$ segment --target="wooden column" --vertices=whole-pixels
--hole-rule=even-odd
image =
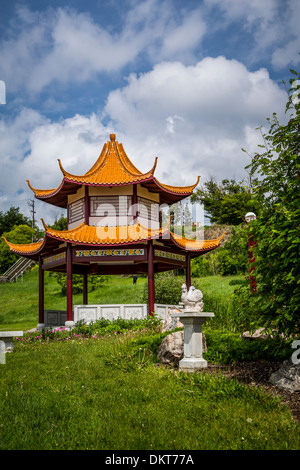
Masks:
[[[44,273],[41,254],[39,257],[39,324],[41,328],[44,324]]]
[[[191,275],[190,258],[190,253],[187,253],[186,256],[186,282],[187,289],[188,291],[191,286]]]
[[[87,305],[88,303],[88,277],[87,273],[84,273],[83,276],[83,305]]]
[[[72,288],[72,247],[71,243],[67,243],[67,322],[66,322],[70,327],[69,322],[73,322],[73,309]]]
[[[148,243],[148,314],[153,317],[154,307],[155,298],[154,277],[154,253],[153,244],[152,240],[149,240]]]

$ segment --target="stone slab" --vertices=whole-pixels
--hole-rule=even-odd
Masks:
[[[200,370],[207,367],[207,361],[201,357],[202,358],[194,358],[192,357],[188,358],[184,357],[179,363],[179,369],[184,372],[194,372],[198,370]]]
[[[3,331],[5,332],[0,332],[0,338],[11,338],[21,336],[23,336],[23,331]]]
[[[23,336],[23,331],[3,331],[5,332],[0,332],[0,341],[1,345],[0,349],[1,353],[13,352],[14,348],[13,338],[16,337]],[[2,359],[0,363],[4,363]]]

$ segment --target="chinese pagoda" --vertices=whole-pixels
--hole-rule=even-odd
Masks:
[[[108,142],[104,144],[101,154],[90,170],[83,175],[74,175],[67,172],[58,160],[63,177],[59,186],[54,189],[36,189],[27,181],[36,198],[58,207],[67,209],[68,230],[56,230],[48,227],[42,219],[46,234],[40,241],[28,244],[14,244],[6,241],[12,253],[38,261],[39,265],[39,326],[44,326],[44,274],[45,270],[67,273],[67,317],[66,326],[70,327],[74,325],[73,313],[72,274],[79,274],[83,275],[83,304],[88,305],[87,290],[88,276],[93,275],[146,273],[148,277],[148,314],[154,313],[154,273],[182,268],[186,269],[186,282],[188,289],[191,283],[190,260],[218,247],[222,237],[211,240],[191,240],[180,236],[171,231],[169,223],[163,226],[161,208],[180,201],[191,195],[199,180],[191,186],[179,187],[163,184],[154,176],[157,160],[150,171],[143,173],[136,168],[130,160],[121,144],[115,140],[115,134],[111,134]]]

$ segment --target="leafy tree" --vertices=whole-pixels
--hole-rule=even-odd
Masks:
[[[300,215],[299,194],[300,172],[300,103],[293,104],[293,95],[290,95],[286,107],[286,112],[292,113],[287,124],[280,124],[274,112],[272,119],[268,119],[270,126],[268,134],[263,136],[264,140],[264,152],[255,154],[249,167],[251,176],[257,175],[253,185],[254,195],[262,201],[262,210],[258,218],[249,224],[248,229],[249,235],[253,237],[256,243],[254,250],[257,281],[257,293],[241,297],[244,303],[256,316],[262,326],[269,326],[287,334],[299,334],[300,324],[299,306],[300,302],[300,270],[299,263],[300,241]]]
[[[192,260],[191,263],[192,276],[197,277],[215,275],[230,275],[245,274],[248,269],[248,256],[247,235],[241,226],[223,226],[227,232],[228,236],[224,243],[217,249],[207,253]],[[209,227],[212,229],[219,226],[213,225]]]
[[[19,225],[14,227],[11,231],[3,233],[3,237],[5,237],[9,242],[19,244],[32,243],[32,237],[34,233],[34,229],[33,229],[27,225]],[[0,272],[3,273],[20,257],[11,253],[8,246],[6,242],[1,237],[0,244]]]
[[[5,213],[0,212],[0,235],[1,235],[5,232],[9,232],[13,230],[14,226],[21,225],[27,225],[31,227],[32,223],[30,219],[22,214],[20,213],[19,208],[15,207],[12,207]]]
[[[67,218],[62,215],[61,216],[60,218],[55,220],[54,225],[53,223],[50,227],[56,230],[67,230],[67,226],[68,226],[67,222]]]
[[[212,177],[201,186],[200,187],[191,198],[191,202],[201,202],[204,206],[209,218],[212,223],[235,225],[242,223],[244,217],[247,212],[251,211],[259,213],[260,207],[259,200],[255,197],[247,186],[237,182],[233,179],[229,180],[224,178],[221,183],[217,183],[215,179]]]

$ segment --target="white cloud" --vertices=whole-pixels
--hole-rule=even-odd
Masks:
[[[77,115],[54,123],[32,109],[24,109],[10,122],[1,121],[0,139],[2,191],[14,198],[17,191],[24,190],[28,197],[33,197],[25,182],[27,178],[35,188],[56,188],[62,179],[57,159],[61,159],[64,168],[71,173],[83,174],[93,165],[111,132],[116,132],[118,141],[123,142],[125,149],[135,165],[142,171],[147,171],[152,167],[155,157],[159,157],[156,175],[165,184],[193,184],[199,174],[203,180],[212,175],[219,179],[227,177],[242,178],[246,176],[244,169],[249,159],[241,150],[242,146],[250,152],[257,150],[257,144],[261,143],[259,133],[254,129],[258,126],[267,124],[265,119],[277,111],[281,120],[286,98],[285,93],[270,78],[265,68],[250,73],[240,62],[219,57],[205,59],[193,66],[185,66],[178,62],[166,62],[156,65],[150,72],[137,76],[131,75],[126,86],[112,92],[108,96],[105,116],[90,115],[86,116]]]
[[[248,40],[254,40],[254,47],[250,48],[248,58],[253,63],[259,59],[266,56],[266,52],[268,53],[273,66],[280,69],[292,64],[299,64],[300,60],[299,52],[300,38],[300,4],[299,0],[237,0],[205,0],[206,7],[209,12],[213,12],[216,8],[222,12],[222,20],[214,27],[222,29],[229,26],[232,27],[233,22],[238,22],[243,30],[251,34]]]
[[[25,7],[17,7],[16,12],[17,17],[10,25],[6,40],[0,44],[1,66],[1,74],[11,92],[24,87],[33,93],[43,91],[50,83],[82,83],[94,78],[98,74],[118,71],[144,53],[151,61],[174,57],[177,53],[182,60],[193,57],[192,50],[201,40],[205,31],[205,25],[199,11],[183,11],[176,14],[168,1],[146,0],[135,4],[129,11],[125,11],[121,28],[116,31],[95,22],[90,13],[82,13],[67,7],[55,9],[51,8],[40,12],[34,12]]]
[[[204,178],[211,174],[219,178],[245,176],[244,168],[248,161],[241,148],[253,151],[255,136],[256,135],[255,147],[260,141],[260,135],[254,128],[266,124],[266,118],[271,117],[273,112],[278,112],[281,118],[286,98],[285,93],[270,78],[265,68],[250,73],[244,65],[236,61],[219,57],[204,59],[194,66],[185,66],[178,62],[156,64],[152,71],[139,76],[131,75],[127,86],[110,93],[107,101],[106,110],[116,129],[126,136],[125,146],[144,168],[150,167],[155,155],[159,156],[157,171],[159,178],[170,184],[192,184],[198,173]]]
[[[25,180],[29,179],[32,186],[38,189],[47,189],[56,188],[60,183],[63,177],[57,159],[60,158],[64,168],[70,172],[82,174],[89,170],[97,158],[102,148],[103,143],[109,139],[108,131],[102,125],[97,116],[93,114],[87,117],[76,115],[74,117],[56,122],[52,122],[41,115],[37,112],[30,109],[24,109],[10,122],[0,121],[1,184],[0,201],[5,202],[20,200],[27,200],[34,197]],[[56,215],[62,213],[61,209],[56,209],[47,204],[37,202],[37,218],[44,217],[48,223],[53,222]],[[22,204],[22,211],[26,214],[26,204]]]

